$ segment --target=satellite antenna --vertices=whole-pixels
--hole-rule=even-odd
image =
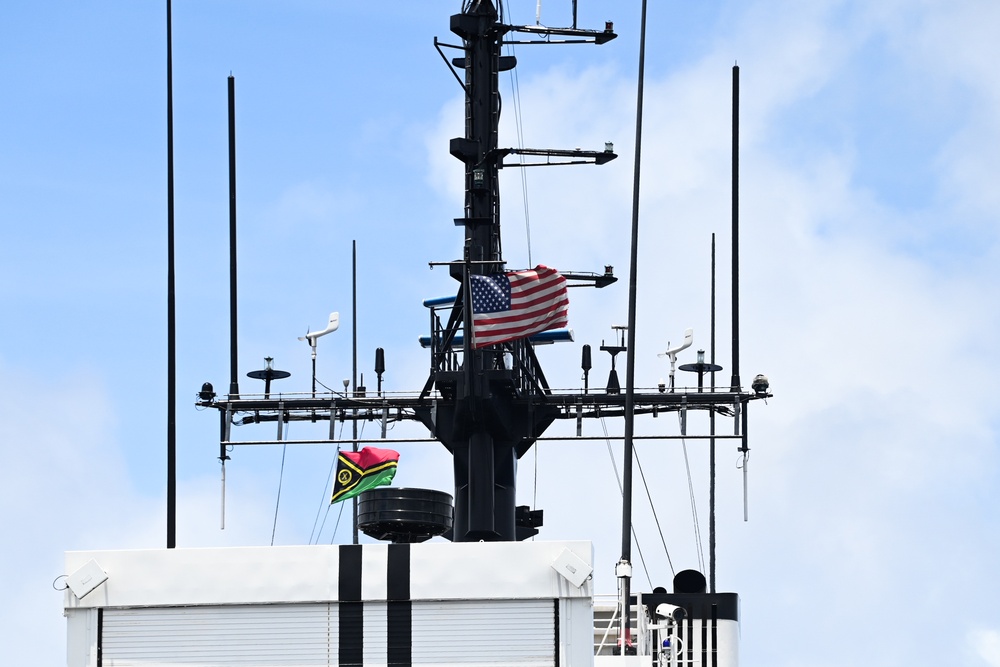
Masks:
[[[312,394],[315,398],[316,388],[316,359],[317,339],[329,333],[336,331],[339,327],[339,312],[331,312],[327,327],[321,331],[315,332],[309,332],[307,328],[307,335],[297,338],[301,341],[308,341],[311,349],[312,373]]]
[[[677,356],[678,353],[691,346],[693,342],[693,329],[689,328],[685,330],[683,342],[679,346],[671,347],[668,340],[668,348],[665,352],[657,354],[660,357],[668,357],[670,361],[669,384],[670,392],[673,393],[675,386],[675,371]]]

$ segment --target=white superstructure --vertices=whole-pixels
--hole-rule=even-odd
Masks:
[[[501,543],[441,543],[76,552],[67,553],[67,572],[98,566],[108,579],[80,598],[69,588],[66,592],[69,667],[146,667],[176,665],[226,666],[329,665],[591,665],[593,660],[592,551],[590,542],[509,542]]]

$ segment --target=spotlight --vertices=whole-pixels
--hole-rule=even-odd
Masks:
[[[755,376],[752,382],[752,390],[759,395],[766,394],[769,388],[769,382],[767,377],[761,373]]]
[[[205,382],[202,386],[201,390],[198,394],[199,398],[203,401],[213,401],[216,396],[213,386],[210,382]]]

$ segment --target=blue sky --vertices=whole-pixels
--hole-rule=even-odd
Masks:
[[[755,665],[1000,665],[1000,620],[995,562],[1000,553],[998,411],[995,405],[1000,153],[1000,86],[993,72],[1000,7],[984,0],[719,2],[650,4],[640,242],[637,383],[650,387],[668,372],[658,353],[693,326],[697,347],[709,344],[709,235],[719,235],[720,342],[728,336],[730,67],[741,65],[742,376],[768,373],[776,397],[751,412],[750,522],[742,521],[742,474],[728,445],[719,446],[719,587],[742,594],[744,664]],[[320,341],[318,377],[332,388],[351,375],[350,241],[358,240],[359,366],[370,388],[373,348],[385,347],[388,390],[415,389],[425,380],[428,359],[415,343],[427,326],[421,299],[454,291],[444,271],[426,266],[460,254],[461,178],[446,141],[462,132],[459,88],[431,44],[434,36],[453,42],[447,27],[458,1],[381,4],[310,0],[174,2],[174,99],[177,235],[179,546],[263,544],[309,542],[333,452],[324,447],[288,448],[276,526],[274,522],[281,449],[242,447],[227,466],[227,529],[219,531],[218,417],[192,406],[202,381],[228,386],[228,206],[226,76],[236,76],[240,246],[240,375],[274,357],[290,392],[309,388],[309,347],[295,339],[339,309],[343,328]],[[0,14],[0,225],[4,252],[0,267],[0,416],[0,515],[7,534],[0,562],[10,576],[0,638],[17,664],[64,664],[62,596],[51,589],[67,549],[160,547],[164,544],[166,245],[165,41],[163,3],[53,1],[4,5]],[[622,157],[601,168],[528,170],[531,260],[563,269],[627,272],[639,3],[580,0],[580,24],[595,28],[612,19],[621,38],[602,47],[522,47],[517,72],[526,146],[599,148],[611,140]],[[595,538],[598,589],[612,593],[620,511],[607,446],[591,443],[544,443],[522,460],[519,500],[546,510],[543,538]],[[682,453],[677,445],[643,443],[638,450],[675,567],[698,566]],[[627,318],[627,288],[573,292],[570,318],[578,344],[540,352],[547,376],[556,387],[579,387],[579,343],[596,346]],[[451,490],[443,447],[404,444],[398,483]],[[504,250],[511,267],[529,265],[520,174],[504,172]],[[644,495],[639,492],[635,527],[654,586],[670,578]],[[705,447],[687,443],[704,535],[708,535]],[[570,2],[542,2],[542,23],[567,24]],[[505,80],[503,144],[515,144],[510,81]],[[533,24],[536,1],[510,1],[511,22]],[[677,432],[663,416],[640,424],[643,433]],[[329,516],[321,540],[347,539]],[[590,380],[602,384],[609,362],[600,354]],[[398,426],[394,437],[425,437],[418,427]],[[273,435],[248,427],[236,434],[245,440]],[[310,437],[311,426],[294,424],[289,437]]]

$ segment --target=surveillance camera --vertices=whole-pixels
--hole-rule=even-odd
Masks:
[[[669,618],[678,623],[686,617],[686,612],[683,607],[667,603],[663,603],[656,606],[655,615],[661,618]]]
[[[753,380],[751,386],[755,393],[760,394],[766,394],[769,388],[769,382],[767,377],[762,374],[757,374]]]

